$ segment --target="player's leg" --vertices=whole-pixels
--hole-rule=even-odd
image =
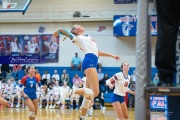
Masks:
[[[0,98],[0,102],[2,106],[2,108],[6,108],[4,107],[8,106],[8,101],[4,99],[1,97]]]
[[[127,106],[125,102],[121,103],[121,106],[124,119],[128,119],[128,111]]]
[[[113,102],[112,105],[118,118],[121,120],[122,119],[123,120],[123,114],[120,102],[118,100],[117,102]]]
[[[29,111],[29,118],[30,120],[34,120],[35,118],[35,107],[31,99],[30,98],[26,98],[25,101],[25,103],[29,109],[30,113]]]
[[[16,105],[16,108],[19,108],[20,106],[21,99],[21,95],[19,94],[17,94],[18,101]]]
[[[86,116],[87,110],[87,108],[88,110],[91,104],[91,99],[97,96],[98,96],[99,92],[99,84],[98,77],[97,73],[96,68],[89,68],[84,71],[86,75],[86,85],[87,89],[86,87],[87,90],[88,88],[93,91],[93,93],[94,95],[89,97],[83,96],[85,97],[82,104],[81,113],[82,116]],[[85,104],[87,105],[84,105]]]
[[[38,108],[38,99],[35,99],[32,101],[35,109],[35,116],[37,114]]]

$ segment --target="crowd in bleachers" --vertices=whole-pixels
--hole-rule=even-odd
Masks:
[[[40,77],[42,85],[46,85],[47,87],[46,91],[44,91],[44,89],[37,88],[37,94],[39,101],[39,108],[43,108],[43,107],[52,109],[56,107],[56,105],[61,105],[61,109],[63,109],[67,106],[61,101],[61,96],[63,96],[63,89],[73,89],[77,88],[82,87],[82,78],[84,75],[82,71],[76,71],[69,68],[67,72],[67,70],[63,68],[58,70],[58,68],[56,69],[38,68],[41,70],[39,71],[37,66],[36,71],[36,77]],[[0,74],[0,93],[2,97],[6,99],[11,103],[11,107],[24,107],[25,105],[23,96],[20,94],[18,85],[22,77],[26,74],[27,74],[25,65],[14,65],[11,67],[8,65],[1,65]],[[99,65],[97,69],[98,73],[99,85],[100,91],[105,94],[112,93],[114,89],[110,89],[106,84],[106,80],[110,77],[112,77],[113,73],[108,74],[108,71],[103,71],[102,65]],[[69,108],[74,108],[78,109],[79,107],[79,100],[80,96],[78,95],[74,95],[67,99],[69,103]],[[130,90],[135,90],[135,85],[136,79],[135,70],[134,70],[131,75],[131,81],[129,85]],[[129,95],[128,105],[130,108],[134,106],[134,97],[133,95]],[[157,84],[159,80],[158,76],[156,73],[155,76],[152,81],[152,84]],[[95,98],[98,99],[99,102],[99,98]],[[74,102],[75,100],[75,104],[74,106]],[[16,105],[13,104],[16,103]]]

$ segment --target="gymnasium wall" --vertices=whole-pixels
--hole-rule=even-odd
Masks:
[[[129,14],[136,15],[137,4],[125,5],[114,5],[112,0],[73,0],[73,2],[69,0],[42,0],[33,1],[28,10],[24,16],[19,13],[6,13],[0,14],[0,34],[38,34],[38,28],[41,24],[47,28],[44,34],[51,34],[60,27],[65,29],[70,30],[74,24],[80,24],[84,26],[87,34],[88,34],[96,40],[99,50],[119,55],[121,58],[121,60],[117,62],[113,59],[109,58],[102,58],[102,63],[104,67],[119,67],[122,62],[128,62],[131,67],[135,67],[135,37],[121,37],[117,38],[113,36],[113,14]],[[71,60],[75,52],[78,52],[80,57],[83,58],[84,55],[81,50],[77,47],[67,38],[65,42],[61,41],[60,43],[59,56],[59,61],[58,65],[54,63],[55,64],[42,64],[37,66],[70,66]],[[91,18],[72,18],[72,13],[77,10],[82,11],[82,15],[89,15]],[[152,67],[154,67],[154,49],[156,38],[152,38]],[[100,25],[106,26],[106,30],[101,32],[97,32],[98,30],[98,26],[102,26]],[[60,36],[60,40],[64,37]]]

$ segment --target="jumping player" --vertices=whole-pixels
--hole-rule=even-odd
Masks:
[[[25,103],[29,109],[30,113],[29,111],[29,120],[35,120],[35,117],[37,113],[38,107],[38,101],[36,93],[36,83],[37,83],[39,87],[43,87],[42,86],[40,81],[41,80],[36,77],[35,76],[35,67],[31,65],[31,67],[30,65],[27,69],[28,71],[28,75],[26,75],[22,78],[21,83],[20,85],[19,85],[22,89],[24,85],[24,91],[21,90],[21,92],[24,96],[25,100]]]
[[[85,35],[84,32],[85,32],[83,27],[80,25],[74,25],[72,28],[71,33],[64,29],[59,29],[52,35],[57,36],[60,34],[64,35],[71,39],[74,44],[75,44],[84,52],[85,56],[85,57],[82,64],[82,68],[87,79],[86,86],[88,88],[81,88],[69,91],[69,95],[75,94],[79,94],[84,96],[84,98],[82,104],[81,115],[80,120],[85,120],[87,119],[86,116],[87,109],[89,109],[91,103],[91,99],[97,96],[98,96],[99,90],[99,84],[98,77],[96,69],[98,60],[98,56],[102,56],[111,57],[117,60],[119,59],[119,56],[114,55],[100,51],[98,49],[96,43],[96,41],[88,35]],[[65,96],[64,98],[66,98]]]
[[[114,85],[111,84],[113,83],[115,84],[115,88],[112,97],[111,95],[111,100],[112,104],[117,116],[119,117],[115,120],[128,120],[128,112],[126,104],[124,100],[124,96],[126,95],[126,91],[127,92],[134,95],[136,93],[132,91],[128,88],[128,87],[130,79],[130,76],[128,74],[129,68],[129,64],[127,63],[123,63],[121,66],[122,72],[117,73],[112,77],[106,81],[106,84],[110,87],[112,88]]]

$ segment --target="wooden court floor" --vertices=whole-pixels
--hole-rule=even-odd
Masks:
[[[59,109],[39,109],[38,112],[36,119],[37,120],[79,120],[80,112],[79,110],[74,110],[66,109],[63,111]],[[7,108],[3,110],[0,110],[0,120],[28,120],[28,118],[29,110],[26,108]],[[93,116],[88,118],[90,119],[88,120],[116,120],[116,116],[114,111],[111,109],[112,110],[107,110],[104,112],[103,112],[100,110],[94,110],[93,112]],[[130,110],[129,111],[129,120],[134,120],[134,110],[132,109]]]

